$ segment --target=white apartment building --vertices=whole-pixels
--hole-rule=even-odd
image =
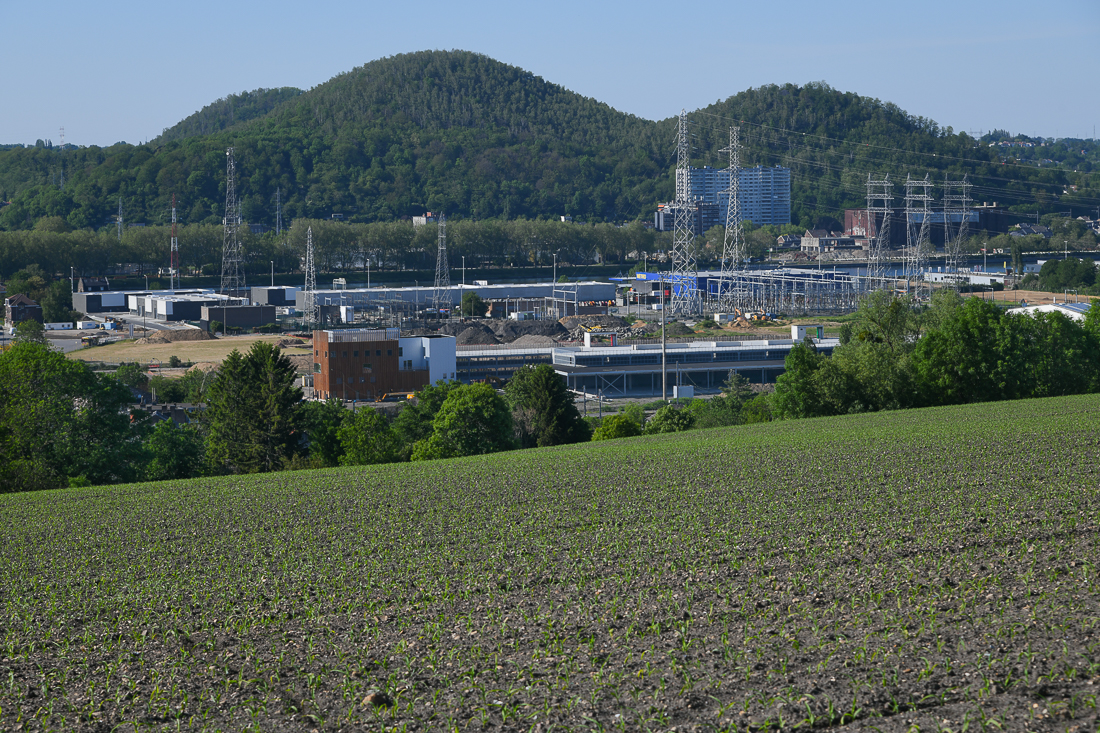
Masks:
[[[751,221],[756,225],[772,224],[776,225],[789,224],[791,220],[790,207],[791,184],[790,169],[778,166],[774,167],[757,166],[739,169],[739,189],[742,219]],[[718,222],[725,224],[728,206],[729,170],[725,168],[718,169],[706,166],[701,168],[690,167],[690,195],[694,200],[717,205],[719,209]]]

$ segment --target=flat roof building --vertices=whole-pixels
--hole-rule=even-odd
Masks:
[[[313,332],[314,363],[313,368],[314,396],[319,399],[373,400],[392,393],[410,393],[439,380],[453,380],[457,378],[455,337],[440,335],[400,337],[400,329],[375,329],[318,330]]]

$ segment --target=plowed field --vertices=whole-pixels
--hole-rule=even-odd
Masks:
[[[0,496],[0,730],[115,730],[756,730],[847,726],[882,730],[1095,730],[1097,726],[1100,396],[1088,396],[766,424],[438,462]]]

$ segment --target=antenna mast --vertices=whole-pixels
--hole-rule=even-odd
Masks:
[[[176,201],[176,197],[174,193],[172,202],[170,256],[170,289],[174,290],[179,287],[179,260],[177,230]]]
[[[887,173],[883,180],[873,180],[869,172],[867,183],[867,221],[870,249],[868,255],[868,289],[872,290],[886,287],[885,269],[887,252],[890,242],[890,221],[892,213],[892,184]],[[881,224],[878,224],[876,215],[881,215]],[[872,228],[876,230],[874,236],[869,236]]]
[[[739,189],[740,152],[739,127],[731,127],[729,149],[729,174],[728,203],[724,237],[721,274],[718,297],[720,307],[731,310],[741,305],[739,291],[736,281],[736,273],[742,268],[745,251]]]
[[[697,269],[694,247],[694,228],[695,208],[691,199],[690,170],[690,142],[686,112],[682,110],[679,117],[677,147],[677,164],[675,174],[676,195],[674,220],[675,228],[672,248],[671,277],[672,295],[669,307],[673,316],[692,315],[699,311],[699,302],[697,284]]]
[[[314,251],[311,225],[307,230],[307,242],[305,271],[306,275],[303,298],[303,304],[307,328],[310,332],[319,326],[318,309],[315,298],[316,282],[316,275],[314,261]]]
[[[446,243],[446,224],[445,215],[440,213],[438,221],[438,238],[437,261],[434,287],[432,298],[432,306],[437,315],[445,305],[449,307],[453,305],[450,293],[450,282]]]
[[[220,292],[235,298],[242,285],[240,269],[240,260],[241,252],[238,232],[240,221],[239,205],[236,197],[235,182],[236,177],[234,155],[234,150],[231,146],[227,151],[227,172],[226,197],[223,242],[223,257]]]

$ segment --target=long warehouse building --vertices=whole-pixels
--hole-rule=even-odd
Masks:
[[[571,302],[614,301],[616,293],[616,284],[608,282],[587,281],[567,284],[541,283],[521,283],[453,285],[447,290],[447,297],[452,307],[458,306],[465,292],[473,292],[484,300],[526,300],[558,297]],[[433,287],[425,285],[417,287],[354,289],[319,289],[314,292],[315,302],[320,306],[355,305],[365,305],[374,301],[384,301],[399,300],[405,303],[427,305],[431,303],[434,291]],[[303,310],[305,306],[305,292],[297,289],[293,294],[296,309]],[[288,301],[292,294],[288,291],[286,295]]]

